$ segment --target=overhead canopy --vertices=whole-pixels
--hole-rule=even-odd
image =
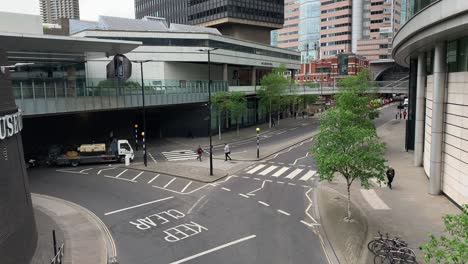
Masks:
[[[0,47],[9,52],[25,52],[48,53],[75,54],[82,54],[86,52],[104,52],[108,56],[112,56],[116,54],[124,54],[129,52],[141,45],[141,42],[131,41],[107,40],[92,38],[71,37],[65,36],[42,35],[30,34],[24,34],[0,32]]]

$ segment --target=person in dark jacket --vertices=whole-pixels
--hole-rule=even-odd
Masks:
[[[386,174],[388,181],[388,186],[391,190],[392,188],[392,183],[395,176],[395,170],[391,167],[389,167],[386,172]]]

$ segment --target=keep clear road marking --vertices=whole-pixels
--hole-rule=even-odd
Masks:
[[[308,180],[316,174],[316,171],[310,170],[312,171],[309,171],[303,176],[298,180],[306,181]]]
[[[367,190],[361,189],[360,191],[364,198],[368,203],[374,210],[390,210],[390,209],[386,203],[379,197],[375,191],[376,190]]]
[[[292,179],[304,170],[302,169],[297,169],[295,170],[285,177],[285,178],[290,179]]]
[[[252,174],[261,169],[265,167],[267,165],[260,164],[262,165],[259,165],[247,172],[248,174]]]
[[[204,255],[214,252],[233,245],[246,241],[251,239],[256,238],[256,235],[253,235],[246,237],[233,241],[217,247],[199,253],[171,263],[169,264],[178,264],[186,262]]]
[[[271,172],[277,168],[277,166],[271,166],[269,167],[263,171],[258,174],[264,176]]]
[[[128,210],[140,207],[151,204],[167,200],[174,198],[175,197],[172,196],[168,197],[161,199],[145,203],[129,207],[117,210],[110,212],[104,214],[105,216],[117,213]]]
[[[288,170],[290,168],[288,167],[282,167],[281,169],[276,172],[271,176],[275,177],[278,177]]]

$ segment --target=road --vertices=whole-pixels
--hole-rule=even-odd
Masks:
[[[35,169],[29,171],[31,188],[33,192],[57,197],[74,202],[92,211],[107,225],[116,243],[118,260],[120,264],[147,263],[157,263],[172,264],[181,263],[220,264],[248,263],[283,264],[330,263],[324,249],[323,242],[316,215],[314,196],[318,182],[318,176],[309,149],[314,139],[298,144],[212,184],[207,184],[175,177],[105,165],[86,166],[74,168],[57,168]],[[388,107],[376,122],[384,123],[390,117],[394,109]],[[287,136],[300,128],[276,136]]]

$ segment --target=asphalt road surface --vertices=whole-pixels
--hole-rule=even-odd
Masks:
[[[90,210],[103,220],[111,232],[116,243],[118,260],[120,264],[149,263],[175,264],[180,263],[218,264],[273,263],[282,264],[331,263],[325,252],[317,218],[314,214],[315,205],[314,196],[318,182],[318,176],[309,149],[314,139],[295,145],[260,162],[254,164],[213,184],[207,184],[175,177],[105,165],[86,166],[74,168],[37,168],[29,171],[31,188],[33,192],[57,197],[74,202]],[[394,110],[388,107],[376,123],[388,120]],[[298,128],[272,137],[272,142],[281,136],[285,140],[297,130],[302,131]]]

